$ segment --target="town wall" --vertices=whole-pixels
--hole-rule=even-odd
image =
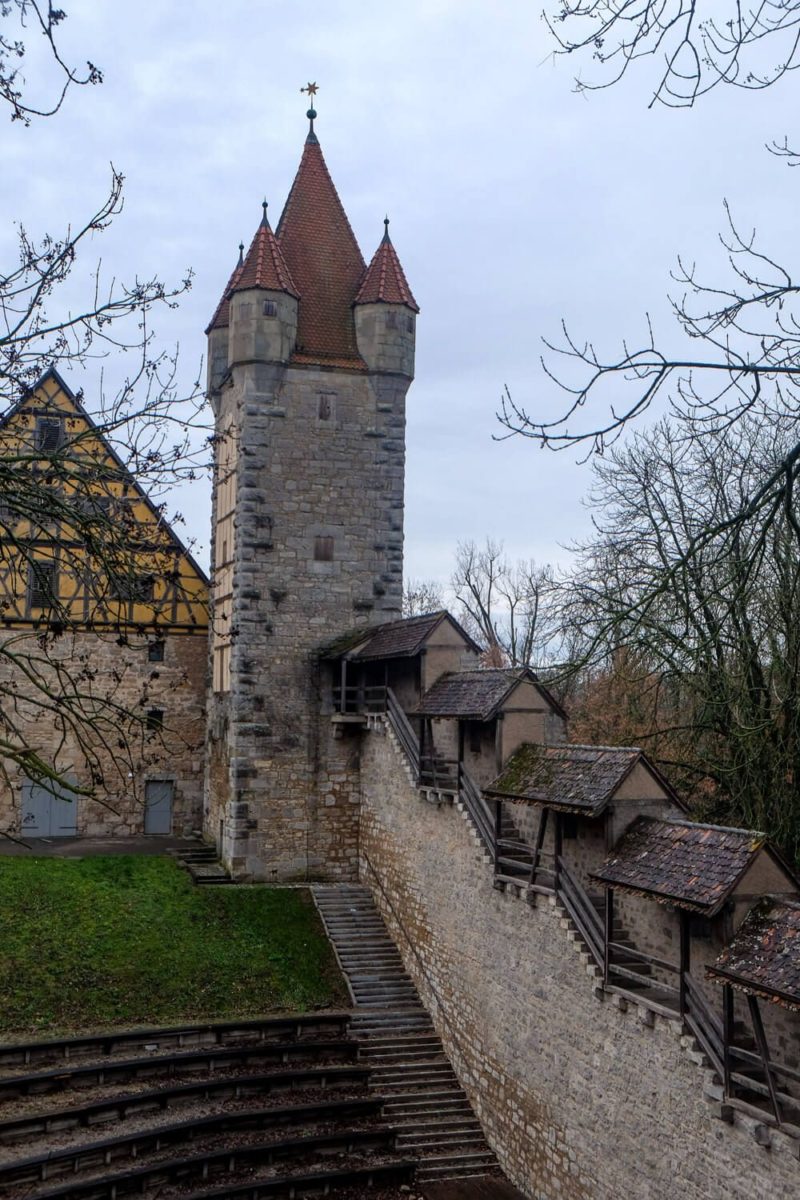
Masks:
[[[376,732],[365,738],[361,756],[362,810],[360,852],[362,881],[370,887],[488,1137],[510,1179],[532,1200],[677,1200],[791,1200],[800,1191],[800,1169],[795,1142],[736,1113],[732,1126],[718,1119],[720,1091],[676,1023],[609,996],[602,999],[557,907],[545,899],[533,908],[492,887],[492,872],[475,846],[462,815],[449,805],[436,806],[421,802],[390,739]]]

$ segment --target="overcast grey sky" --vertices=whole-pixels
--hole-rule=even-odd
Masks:
[[[186,0],[182,3],[69,0],[61,41],[67,56],[95,61],[106,74],[102,87],[72,92],[59,116],[26,129],[6,122],[2,129],[0,265],[13,254],[13,220],[21,218],[35,235],[83,220],[104,197],[110,160],[127,178],[125,211],[95,246],[110,271],[126,279],[158,273],[169,282],[193,267],[195,286],[178,310],[158,318],[163,343],[179,342],[187,384],[205,351],[203,332],[236,259],[238,241],[250,242],[266,194],[275,223],[300,158],[307,125],[302,84],[319,83],[317,130],[329,168],[367,260],[380,240],[384,213],[421,312],[418,324],[417,377],[409,396],[406,545],[407,574],[448,579],[456,540],[488,534],[504,539],[511,555],[564,560],[563,544],[587,532],[590,516],[580,502],[590,484],[589,469],[520,439],[495,443],[497,402],[504,384],[535,414],[555,413],[562,401],[539,368],[540,338],[557,336],[560,321],[610,352],[642,332],[645,309],[665,331],[672,329],[664,296],[677,251],[718,266],[723,196],[745,225],[756,223],[769,249],[791,264],[797,232],[797,176],[763,150],[765,141],[788,134],[798,88],[792,77],[760,94],[716,90],[692,111],[647,110],[652,76],[646,65],[614,89],[585,97],[571,90],[577,63],[557,57],[535,4],[476,0],[404,0],[403,5],[347,0],[288,5],[277,0]],[[201,562],[207,559],[208,487],[197,483],[179,498]],[[67,381],[91,391],[93,375]]]

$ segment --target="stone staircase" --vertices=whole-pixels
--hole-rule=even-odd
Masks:
[[[385,1118],[399,1131],[397,1151],[419,1158],[417,1183],[499,1175],[499,1166],[446,1055],[437,1034],[367,888],[353,885],[315,885],[312,889],[317,906],[350,989],[355,1009],[350,1031],[361,1040],[361,1060],[371,1068],[370,1086],[383,1095]]]
[[[212,845],[198,842],[196,846],[188,850],[180,850],[173,853],[177,862],[187,870],[194,883],[199,886],[218,885],[227,885],[235,882],[230,875],[220,860],[216,848]]]

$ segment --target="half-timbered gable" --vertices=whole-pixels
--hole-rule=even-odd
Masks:
[[[0,830],[32,837],[124,833],[179,833],[201,828],[208,584],[202,571],[59,374],[52,369],[0,421],[0,490],[5,498],[0,510],[0,671],[3,685],[2,726],[11,763],[0,791]]]
[[[81,626],[103,629],[120,627],[193,633],[207,630],[207,582],[205,575],[58,373],[53,369],[0,421],[0,473],[6,476],[5,498],[0,513],[0,618],[8,629],[58,622],[71,629]]]

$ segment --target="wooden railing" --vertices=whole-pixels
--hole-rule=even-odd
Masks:
[[[722,1080],[725,1074],[725,1043],[722,1019],[714,1012],[708,1000],[695,980],[687,973],[684,977],[686,1004],[684,1015],[684,1021]]]
[[[605,938],[603,922],[590,897],[582,885],[567,866],[563,857],[559,857],[556,861],[557,895],[572,919],[580,935],[598,966],[603,966],[605,955]]]
[[[733,1044],[733,994],[728,990],[724,1004],[724,1022],[728,1035],[724,1041],[724,1075],[726,1099],[737,1102],[740,1092],[749,1093],[765,1105],[778,1125],[783,1125],[789,1118],[795,1127],[800,1125],[800,1097],[785,1090],[787,1081],[795,1086],[795,1092],[800,1091],[800,1070],[775,1061],[770,1055],[760,1011],[755,997],[748,995],[747,999],[757,1050],[753,1051]],[[751,1099],[746,1106],[751,1108],[755,1105]]]
[[[458,789],[459,797],[474,825],[482,842],[490,852],[494,852],[495,840],[495,824],[492,809],[479,788],[461,763],[459,772]]]
[[[420,762],[419,786],[446,791],[457,792],[458,786],[459,761],[454,759],[445,759],[433,752],[422,754]]]
[[[388,689],[383,686],[367,686],[355,684],[346,686],[334,685],[333,690],[333,704],[336,712],[342,714],[352,714],[383,713],[386,709]]]
[[[414,729],[391,688],[385,687],[385,712],[389,723],[418,781],[420,774],[420,750],[418,738]]]

